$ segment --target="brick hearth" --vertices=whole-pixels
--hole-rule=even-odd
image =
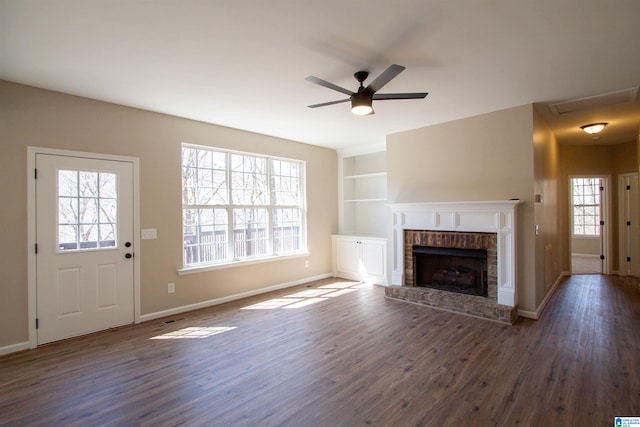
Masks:
[[[517,307],[512,307],[501,305],[482,297],[461,294],[422,287],[396,286],[389,286],[385,288],[385,297],[411,302],[439,309],[445,310],[509,324],[513,324],[517,317]]]

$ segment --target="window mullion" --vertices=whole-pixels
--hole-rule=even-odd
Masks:
[[[226,178],[227,194],[228,196],[226,209],[227,213],[227,226],[228,240],[227,244],[228,250],[228,259],[232,261],[237,259],[237,256],[235,252],[235,243],[233,209],[233,202],[234,204],[232,186],[231,157],[230,153],[226,153],[226,172]]]
[[[266,159],[267,163],[266,166],[267,172],[266,176],[267,184],[266,188],[267,194],[267,216],[266,220],[267,222],[266,226],[267,232],[267,240],[268,250],[269,254],[273,255],[275,254],[275,250],[273,238],[274,238],[273,221],[273,216],[272,208],[274,204],[273,196],[272,191],[272,159],[268,158]]]

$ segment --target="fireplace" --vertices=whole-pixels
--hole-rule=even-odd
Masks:
[[[404,274],[404,286],[437,289],[443,291],[482,297],[497,303],[497,269],[498,265],[497,248],[498,242],[496,233],[466,232],[423,230],[410,230],[403,230]]]
[[[445,248],[426,246],[414,246],[412,252],[414,263],[415,285],[419,286],[464,294],[487,297],[487,251],[483,249],[469,249]]]
[[[507,323],[513,323],[517,317],[516,258],[516,210],[519,200],[481,202],[437,202],[392,204],[392,285],[384,289],[387,297]]]

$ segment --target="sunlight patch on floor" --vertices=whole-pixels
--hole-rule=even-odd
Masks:
[[[199,339],[206,338],[222,333],[235,329],[237,327],[189,327],[178,330],[170,332],[150,338],[153,339]]]
[[[291,309],[304,307],[328,300],[328,299],[347,294],[373,285],[363,283],[338,281],[313,288],[302,290],[283,297],[279,297],[244,307],[242,309],[260,310],[282,308]]]

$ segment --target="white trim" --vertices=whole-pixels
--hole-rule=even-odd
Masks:
[[[299,258],[310,256],[310,252],[306,251],[305,252],[283,255],[277,255],[252,259],[215,264],[211,264],[199,266],[185,267],[177,270],[177,275],[187,275],[216,270],[250,265],[255,264]]]
[[[537,308],[536,311],[518,310],[518,315],[522,317],[529,318],[534,320],[538,320],[546,306],[557,289],[563,278],[567,276],[571,276],[569,272],[565,271],[560,274],[551,288],[541,303]]]
[[[138,324],[141,320],[140,306],[140,260],[141,246],[140,242],[139,173],[139,158],[133,157],[65,150],[28,146],[27,151],[27,219],[28,227],[27,231],[28,297],[28,322],[29,348],[37,348],[37,331],[35,327],[35,322],[37,315],[36,257],[34,249],[36,242],[36,182],[34,174],[37,154],[41,154],[115,161],[132,163],[133,171],[133,246],[137,255],[133,258],[134,268],[134,322]]]
[[[320,275],[306,278],[255,290],[232,295],[174,308],[157,312],[146,314],[141,316],[141,321],[144,322],[182,313],[195,310],[209,307],[237,300],[274,291],[299,285],[310,282],[332,277],[332,273],[327,273]]]
[[[498,260],[497,283],[497,303],[511,307],[516,307],[518,295],[517,284],[517,205],[522,203],[518,200],[498,200],[490,201],[446,202],[406,203],[391,204],[392,216],[392,285],[404,286],[404,230],[420,230],[478,232],[486,232],[497,233],[497,256]]]
[[[30,348],[30,344],[29,340],[24,342],[18,343],[0,347],[0,356],[20,351],[27,350]]]
[[[571,253],[571,255],[572,257],[590,259],[600,259],[600,255],[591,254],[577,253]]]
[[[612,212],[612,203],[613,195],[610,195],[611,191],[611,175],[601,175],[580,174],[576,175],[569,175],[567,184],[569,188],[568,193],[568,201],[569,205],[567,209],[569,214],[569,250],[572,251],[573,227],[573,201],[572,197],[573,193],[572,182],[573,178],[597,178],[602,180],[602,186],[605,188],[600,201],[601,219],[605,223],[600,238],[602,255],[605,255],[602,274],[611,274],[612,266],[611,253],[613,234],[614,230],[612,228],[613,219]],[[582,236],[578,235],[577,238],[584,238],[590,236]],[[568,263],[572,264],[570,258]],[[570,271],[572,267],[570,264]]]

